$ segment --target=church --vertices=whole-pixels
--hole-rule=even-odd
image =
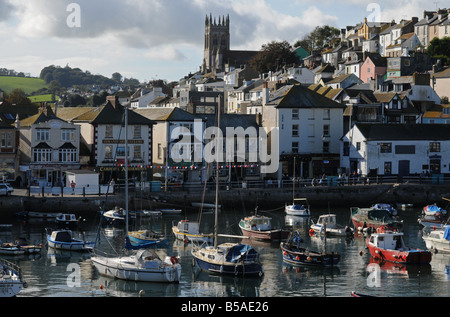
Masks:
[[[250,61],[259,51],[236,51],[230,50],[230,22],[229,15],[226,17],[219,17],[218,21],[210,15],[210,17],[206,16],[205,23],[205,38],[204,59],[201,68],[201,72],[204,74],[214,72],[230,71],[234,68],[238,68],[249,63]]]

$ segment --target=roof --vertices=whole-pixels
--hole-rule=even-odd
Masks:
[[[441,71],[437,72],[432,75],[432,77],[439,78],[449,78],[450,76],[450,67],[447,68]]]
[[[442,124],[356,124],[357,127],[368,141],[383,140],[389,141],[402,140],[431,140],[435,141],[444,140],[450,140],[450,125]]]
[[[344,108],[344,105],[336,102],[318,93],[313,91],[307,87],[299,85],[289,85],[285,86],[274,92],[274,98],[269,101],[265,106],[274,106],[278,108]]]
[[[119,104],[114,107],[109,100],[105,105],[85,114],[86,116],[93,115],[95,116],[90,123],[94,125],[105,124],[113,124],[117,125],[123,123],[123,119],[124,113],[125,108]],[[152,125],[156,123],[143,116],[135,111],[128,111],[128,125]],[[78,119],[82,118],[84,116],[80,116]]]
[[[179,108],[146,108],[142,109],[137,109],[134,111],[144,117],[154,121],[193,121],[198,118],[198,117],[190,113]]]
[[[241,127],[246,130],[249,127],[259,128],[260,127],[257,122],[257,116],[253,114],[254,115],[238,114],[229,114],[225,113],[221,115],[221,119],[220,128],[223,132],[224,135],[226,135],[226,128],[228,127],[232,128]],[[214,114],[202,114],[198,116],[201,118],[206,119],[206,127],[217,126],[217,116]]]

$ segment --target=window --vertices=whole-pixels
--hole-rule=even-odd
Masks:
[[[324,118],[322,119],[326,120],[330,120],[330,109],[325,109],[324,112]]]
[[[113,126],[111,125],[107,125],[105,128],[105,138],[113,138]]]
[[[134,146],[134,149],[133,154],[134,160],[140,160],[142,159],[141,150],[141,146]]]
[[[380,146],[380,153],[392,153],[392,143],[381,143]]]
[[[293,109],[292,112],[292,120],[298,120],[299,118],[299,110],[297,109]]]
[[[106,147],[105,145],[104,155],[105,159],[113,159],[113,146],[111,145],[107,145]]]
[[[430,152],[440,152],[440,142],[430,142]]]
[[[124,147],[118,147],[117,150],[117,156],[121,157],[125,157],[127,153],[126,152],[126,148]]]
[[[395,147],[395,154],[415,154],[415,145],[398,145],[396,146]]]
[[[297,142],[293,142],[292,145],[292,153],[298,153],[299,151],[299,143]]]
[[[361,142],[356,142],[356,150],[359,151],[361,150]]]
[[[134,125],[133,138],[136,139],[140,139],[141,137],[141,126],[136,125],[135,127]]]
[[[162,159],[162,155],[163,151],[162,144],[158,144],[157,151],[157,155],[158,159]]]
[[[49,139],[49,130],[47,129],[37,129],[36,131],[37,137],[37,141],[48,141]]]
[[[77,150],[75,149],[60,149],[59,152],[59,161],[62,162],[76,162],[77,160]]]
[[[1,136],[1,147],[4,148],[11,148],[12,146],[12,133],[2,133]]]
[[[350,150],[350,143],[348,142],[344,142],[343,152],[343,156],[349,156]]]
[[[324,125],[323,128],[323,136],[327,136],[331,135],[329,133],[329,125]]]
[[[329,144],[331,143],[327,142],[323,142],[323,153],[329,153]]]
[[[50,162],[52,161],[51,157],[52,151],[51,149],[34,149],[33,152],[33,161],[36,162]]]
[[[392,173],[392,162],[385,162],[384,165],[384,175],[391,175]]]
[[[296,125],[293,125],[292,128],[292,135],[293,137],[297,137],[299,136],[299,132],[298,127],[300,126]]]
[[[70,142],[74,141],[74,130],[61,130],[61,140],[65,142]]]

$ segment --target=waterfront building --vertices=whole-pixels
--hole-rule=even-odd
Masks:
[[[50,106],[42,105],[37,114],[19,121],[17,127],[20,132],[20,169],[22,175],[29,185],[47,186],[50,187],[64,185],[64,175],[66,170],[75,170],[80,169],[80,126],[63,120],[57,117]]]
[[[448,158],[450,154],[450,125],[436,124],[355,124],[350,131],[345,134],[341,141],[341,169],[349,174],[355,171],[361,176],[400,176],[419,175],[425,171],[435,174],[450,174]]]

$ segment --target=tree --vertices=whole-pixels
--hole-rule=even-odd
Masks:
[[[311,52],[317,50],[319,51],[329,46],[332,41],[337,39],[340,34],[340,30],[330,26],[327,25],[319,27],[321,26],[316,27],[313,31],[304,37],[302,41],[297,41],[294,45],[295,48],[301,46],[305,49]]]
[[[120,84],[122,82],[122,78],[123,78],[121,74],[117,72],[116,72],[112,74],[112,80],[116,82],[118,84]]]
[[[427,53],[432,57],[441,59],[443,64],[447,65],[450,61],[450,37],[445,37],[441,39],[437,38],[434,38],[431,42],[430,40],[430,44],[427,49]]]
[[[298,59],[292,49],[291,45],[286,41],[278,42],[272,41],[271,43],[262,45],[261,51],[250,61],[251,66],[256,70],[261,73],[266,73],[270,71],[276,71],[282,67],[286,65],[298,63]]]
[[[18,89],[14,89],[10,94],[5,93],[4,96],[4,100],[8,103],[14,105],[31,105],[32,103],[30,99],[26,96],[25,92],[21,89],[17,88]]]

